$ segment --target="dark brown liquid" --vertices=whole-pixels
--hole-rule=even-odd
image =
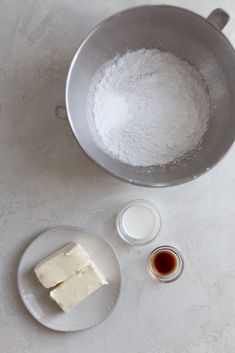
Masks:
[[[175,256],[172,252],[165,250],[164,250],[155,254],[152,259],[152,266],[153,270],[163,275],[168,275],[173,272],[176,268],[177,263],[176,254]]]

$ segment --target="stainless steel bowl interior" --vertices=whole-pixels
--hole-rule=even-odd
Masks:
[[[123,11],[109,18],[96,27],[82,43],[73,60],[68,75],[66,90],[66,105],[70,123],[77,140],[89,157],[105,170],[117,177],[135,184],[149,186],[167,186],[181,183],[191,180],[207,171],[221,159],[234,141],[235,129],[235,71],[235,53],[231,45],[220,31],[205,19],[189,11],[180,8],[168,6],[143,6]],[[210,95],[210,120],[209,127],[200,149],[194,153],[192,158],[186,158],[179,164],[162,167],[157,166],[147,167],[132,167],[112,157],[101,149],[94,141],[88,121],[89,117],[87,97],[93,77],[104,63],[118,54],[122,54],[129,50],[144,48],[158,48],[165,51],[169,51],[186,60],[199,70],[207,83]]]

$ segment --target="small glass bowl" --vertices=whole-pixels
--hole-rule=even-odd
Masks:
[[[175,248],[171,246],[163,245],[165,246],[160,246],[156,248],[152,251],[148,257],[147,262],[147,269],[150,276],[156,280],[157,280],[162,283],[170,283],[177,280],[182,274],[184,269],[184,260],[180,252]],[[152,266],[152,260],[157,253],[162,252],[162,251],[166,251],[171,253],[176,257],[177,261],[176,269],[171,273],[167,275],[163,275],[154,270]]]
[[[143,245],[148,243],[155,239],[159,232],[161,228],[161,216],[154,203],[147,200],[140,199],[136,199],[126,204],[122,209],[118,215],[116,221],[116,228],[118,233],[122,239],[126,242],[131,245]],[[125,230],[123,226],[123,217],[125,213],[128,209],[132,207],[133,206],[142,206],[147,208],[150,209],[155,218],[155,227],[152,232],[152,233],[145,237],[139,238],[131,237]]]

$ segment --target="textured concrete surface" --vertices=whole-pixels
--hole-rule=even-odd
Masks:
[[[235,222],[234,212],[235,186],[235,148],[233,147],[221,163],[208,174],[190,183],[176,187],[152,190],[128,185],[115,179],[101,171],[84,156],[73,137],[67,121],[56,117],[54,112],[56,105],[64,103],[64,87],[67,70],[72,57],[84,35],[96,24],[107,16],[123,8],[144,3],[136,0],[99,0],[34,0],[2,0],[0,18],[0,188],[0,351],[6,353],[65,353],[93,353],[158,353],[235,353],[235,238],[234,234]],[[123,289],[119,304],[112,316],[101,325],[86,332],[63,334],[47,330],[30,317],[20,300],[17,290],[16,275],[17,265],[24,249],[37,234],[48,228],[62,224],[79,225],[102,235],[114,245],[120,257],[123,273]],[[162,231],[155,243],[138,249],[126,246],[119,239],[113,226],[117,211],[125,202],[138,197],[151,199],[157,203],[163,219]],[[177,282],[171,285],[158,285],[149,278],[145,270],[145,260],[148,253],[154,246],[167,243],[177,246],[185,256],[186,266],[184,276]],[[178,0],[164,2],[189,8],[205,16],[214,8],[222,6],[230,13],[232,19],[224,31],[235,46],[235,1]]]

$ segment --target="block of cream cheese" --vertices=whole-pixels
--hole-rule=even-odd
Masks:
[[[54,289],[50,292],[50,296],[61,308],[65,312],[70,310],[87,297],[99,288],[108,283],[101,271],[97,267],[94,262],[92,262],[82,270],[78,273],[68,279]]]
[[[46,258],[40,262],[35,266],[34,271],[37,277],[40,282],[45,288],[49,288],[54,286],[66,280],[82,269],[90,263],[91,261],[89,254],[78,244],[75,242],[70,242],[65,246]]]

